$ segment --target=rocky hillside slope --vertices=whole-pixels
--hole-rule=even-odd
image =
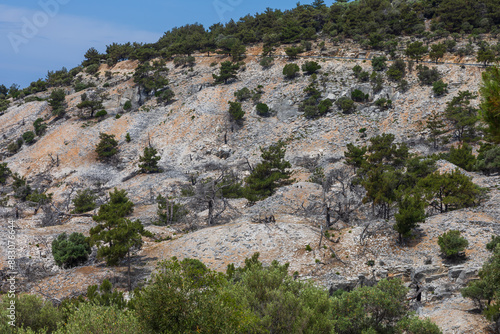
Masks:
[[[70,212],[76,189],[91,188],[100,194],[99,203],[105,203],[108,191],[115,187],[126,190],[135,205],[134,216],[165,240],[160,242],[148,239],[133,263],[134,283],[139,285],[154,269],[156,262],[173,256],[197,258],[216,270],[224,270],[228,263],[240,264],[255,252],[260,252],[263,261],[289,262],[291,271],[297,271],[302,279],[312,278],[327,288],[350,288],[386,277],[401,277],[409,284],[418,281],[424,286],[422,301],[413,303],[419,315],[431,317],[446,333],[485,333],[488,324],[483,317],[472,312],[474,305],[460,296],[459,289],[475,276],[488,255],[484,247],[491,236],[500,234],[500,177],[470,173],[474,182],[490,190],[488,199],[481,206],[432,216],[415,232],[417,237],[399,246],[392,222],[374,218],[366,208],[358,210],[356,218],[350,222],[338,222],[319,249],[321,217],[307,214],[302,208],[321,196],[321,186],[307,181],[316,165],[328,170],[342,167],[346,145],[350,143],[363,144],[371,137],[383,133],[395,134],[396,141],[407,143],[412,151],[427,155],[433,152],[427,140],[426,119],[433,111],[442,113],[447,103],[461,90],[478,91],[483,68],[450,64],[435,65],[450,88],[445,97],[434,97],[431,86],[420,86],[415,70],[407,75],[410,90],[400,93],[396,84],[386,80],[382,91],[374,94],[370,83],[360,83],[351,70],[356,64],[371,73],[371,54],[362,53],[363,59],[301,58],[295,62],[300,65],[312,59],[322,66],[318,79],[322,97],[336,100],[358,89],[369,95],[373,101],[383,97],[393,101],[392,109],[382,110],[372,103],[359,103],[355,113],[346,116],[335,107],[324,117],[312,120],[304,118],[298,107],[305,95],[303,91],[310,81],[305,75],[289,81],[282,74],[283,67],[289,60],[277,57],[272,68],[263,69],[255,56],[245,58],[245,68],[238,73],[238,79],[224,85],[214,85],[212,75],[217,72],[219,63],[226,60],[223,56],[197,57],[194,69],[176,67],[168,61],[170,86],[176,96],[173,102],[161,105],[141,94],[131,78],[138,63],[131,61],[120,62],[112,68],[102,64],[98,76],[81,75],[83,80],[94,82],[108,94],[104,103],[108,116],[102,120],[81,120],[76,107],[83,93],[90,94],[93,88],[78,92],[66,87],[68,110],[66,118],[55,120],[46,100],[14,104],[0,118],[1,151],[10,169],[26,177],[33,188],[53,193],[53,201],[58,210]],[[24,290],[59,299],[84,292],[87,286],[101,281],[106,277],[124,286],[126,267],[107,268],[93,256],[85,266],[69,270],[58,269],[51,254],[51,242],[59,233],[76,231],[86,234],[95,223],[90,217],[66,216],[55,225],[46,223],[55,212],[45,212],[18,202],[12,197],[12,188],[9,184],[1,191],[8,200],[1,209],[3,234],[18,210],[17,226],[18,264],[25,278]],[[206,210],[193,214],[186,226],[159,227],[151,224],[156,218],[156,195],[180,196],[182,188],[190,184],[190,178],[215,175],[221,167],[232,169],[243,178],[260,160],[260,147],[268,146],[281,138],[287,142],[286,159],[291,162],[296,183],[280,189],[275,195],[252,206],[245,200],[231,200],[231,208],[226,211],[224,224],[205,227]],[[244,87],[254,89],[263,85],[262,101],[273,110],[271,117],[259,117],[252,102],[243,102],[245,114],[243,125],[234,125],[228,117],[228,101],[235,101],[234,92]],[[463,262],[449,262],[440,256],[437,237],[451,228],[460,230],[470,242]],[[49,124],[46,134],[13,155],[7,153],[6,146],[21,134],[32,129],[33,122],[41,116]],[[101,132],[115,135],[119,143],[119,158],[115,164],[97,163],[95,148]],[[137,174],[139,155],[149,143],[159,151],[162,174]],[[359,52],[346,52],[347,47],[329,51],[326,56],[360,56]],[[1,247],[0,266],[6,267],[6,253]],[[133,111],[123,113],[123,106],[130,99]],[[441,170],[453,168],[450,163],[439,161]],[[262,218],[272,215],[277,222],[263,222]],[[259,47],[253,47],[248,54],[259,54]],[[128,132],[132,141],[124,140]],[[311,52],[310,57],[322,56]]]

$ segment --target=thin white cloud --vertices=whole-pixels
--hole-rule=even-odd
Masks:
[[[0,49],[0,53],[7,54],[30,52],[40,52],[45,55],[48,51],[56,53],[70,49],[80,49],[94,46],[102,48],[106,45],[115,42],[121,43],[129,41],[146,42],[153,42],[158,40],[162,34],[142,30],[138,30],[128,26],[120,25],[84,17],[73,16],[62,13],[64,6],[57,14],[52,17],[42,10],[33,10],[0,4]],[[46,50],[49,46],[56,49]],[[45,48],[43,43],[47,43]]]

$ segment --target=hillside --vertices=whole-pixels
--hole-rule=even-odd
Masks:
[[[485,247],[492,237],[500,235],[500,177],[495,169],[490,175],[459,168],[459,173],[470,177],[473,183],[487,190],[487,196],[477,205],[441,213],[426,207],[427,219],[401,243],[394,228],[397,200],[389,204],[389,217],[384,217],[363,199],[366,190],[351,184],[356,171],[345,162],[349,143],[357,146],[370,145],[370,139],[383,134],[393,134],[395,143],[407,145],[410,153],[426,156],[448,152],[462,142],[452,137],[433,148],[428,122],[433,113],[443,116],[447,107],[461,91],[479,92],[484,68],[473,55],[459,56],[447,52],[436,64],[427,55],[415,63],[406,58],[406,87],[387,77],[387,69],[379,71],[383,86],[377,89],[373,80],[360,80],[355,67],[372,74],[373,59],[385,55],[384,51],[364,47],[350,40],[342,42],[319,38],[297,60],[286,57],[288,45],[276,46],[271,67],[261,66],[263,43],[249,45],[235,77],[224,84],[215,84],[213,74],[219,74],[221,64],[232,59],[229,55],[194,52],[193,65],[182,65],[167,57],[162,74],[169,82],[157,91],[172,90],[176,96],[170,101],[161,101],[139,84],[135,75],[143,62],[131,59],[109,64],[101,61],[95,74],[79,72],[70,83],[10,101],[10,105],[0,116],[0,154],[10,170],[25,178],[32,191],[51,195],[51,204],[19,199],[14,177],[8,178],[1,190],[2,233],[8,233],[7,221],[15,220],[20,289],[58,301],[85,293],[89,285],[100,284],[106,277],[119,289],[127,289],[126,262],[112,268],[96,257],[96,246],[87,262],[73,269],[62,269],[56,265],[51,248],[52,241],[61,233],[82,232],[86,237],[97,224],[92,218],[98,208],[79,214],[72,212],[77,191],[89,188],[96,196],[97,206],[107,203],[114,188],[126,191],[135,208],[129,219],[138,219],[155,237],[143,237],[144,245],[132,259],[132,287],[141,286],[154,270],[157,262],[171,257],[199,259],[211,269],[224,272],[228,264],[244,265],[244,260],[259,251],[261,261],[268,265],[274,260],[290,264],[289,271],[332,291],[373,284],[382,278],[400,278],[412,288],[408,298],[415,295],[415,283],[422,288],[421,300],[409,303],[419,316],[428,317],[446,333],[489,333],[491,323],[478,313],[472,300],[462,297],[459,290],[478,277],[479,270],[491,254]],[[226,198],[215,204],[215,210],[225,209],[212,225],[206,223],[210,213],[205,201],[193,202],[199,186],[229,172],[243,183],[261,161],[261,150],[279,141],[286,143],[285,159],[291,163],[293,183],[279,188],[270,197],[254,202],[244,198]],[[437,241],[439,236],[451,230],[459,230],[469,243],[462,257],[452,261],[441,254]],[[190,212],[181,222],[157,226],[158,194],[189,208]],[[343,205],[343,181],[350,183],[349,204],[353,207],[348,216],[338,215],[326,230],[322,199],[327,192],[333,212],[336,205]],[[305,117],[302,103],[310,96],[305,90],[315,84],[323,100],[333,101],[329,111],[318,117]],[[110,161],[99,161],[96,151],[100,133],[114,135],[118,143],[118,154]],[[431,84],[422,84],[417,66],[422,64],[437,69],[439,79],[448,85],[446,94],[436,94]],[[228,114],[229,102],[236,101],[235,93],[246,87],[260,96],[240,101],[245,115],[241,121],[236,121]],[[140,173],[140,159],[146,146],[158,151],[160,173]],[[300,71],[296,78],[288,79],[283,74],[284,66],[293,62],[300,67],[311,60],[322,67],[312,76]],[[40,118],[47,126],[45,132],[14,150],[12,146],[21,135],[34,130],[33,123]],[[81,116],[85,110],[77,105],[101,97],[106,116],[98,117]],[[319,168],[326,174],[338,170],[337,180],[324,192],[321,182],[309,182]],[[58,89],[64,90],[65,113],[61,116],[53,115],[54,107],[49,104],[51,93]],[[354,102],[355,111],[345,112],[335,102],[351,98],[356,90],[368,95],[367,101]],[[452,172],[457,166],[442,157],[435,158],[439,173]],[[0,263],[2,278],[8,270],[6,240],[2,240]],[[266,104],[271,112],[263,118],[256,110],[257,102]],[[476,156],[483,138],[470,143]],[[470,106],[478,108],[482,97],[474,95]],[[405,57],[405,47],[394,50],[399,57]],[[89,87],[76,91],[76,81]],[[459,40],[457,48],[468,45],[467,40]],[[396,63],[396,59],[388,59],[387,68]],[[154,76],[154,67],[145,76]],[[123,109],[129,100],[131,108]]]

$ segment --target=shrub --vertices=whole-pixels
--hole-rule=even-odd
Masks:
[[[72,201],[75,207],[73,211],[75,213],[84,213],[92,210],[96,208],[96,202],[95,204],[96,197],[90,189],[85,189],[83,190],[77,190],[77,194],[76,196]]]
[[[363,71],[359,74],[358,78],[361,82],[365,82],[369,81],[370,77],[370,74],[368,72],[364,71]]]
[[[369,96],[368,94],[364,94],[361,90],[355,89],[351,94],[351,98],[353,101],[360,102],[364,102],[368,100]]]
[[[125,139],[127,143],[131,142],[131,137],[129,133],[127,133]]]
[[[243,88],[235,92],[234,95],[237,99],[239,101],[243,101],[248,99],[252,97],[252,92],[246,87]]]
[[[357,109],[356,108],[353,100],[347,97],[340,97],[335,103],[342,111],[343,113],[348,114],[353,112]]]
[[[287,79],[291,79],[295,78],[300,69],[299,68],[297,64],[288,64],[284,66],[283,70],[283,74]]]
[[[47,127],[47,124],[44,123],[42,118],[37,118],[33,124],[35,132],[36,135],[39,136],[43,135]]]
[[[433,83],[433,91],[436,96],[441,96],[445,95],[448,91],[448,84],[443,82],[442,80],[439,80]]]
[[[387,67],[387,63],[386,65],[387,58],[384,56],[380,56],[378,57],[374,57],[372,60],[372,66],[374,71],[381,71],[386,69]]]
[[[94,64],[87,66],[85,69],[86,73],[93,75],[97,73],[99,69],[100,65],[98,64]]]
[[[264,69],[268,68],[272,66],[274,62],[274,59],[271,57],[265,57],[261,59],[259,63]]]
[[[11,302],[15,302],[15,319],[14,321],[16,330],[11,332],[12,328],[7,331],[1,331],[4,333],[24,333],[20,328],[28,329],[28,328],[37,333],[53,333],[57,328],[57,324],[63,320],[63,313],[57,308],[53,306],[52,302],[46,301],[36,295],[24,294],[10,298],[3,298],[2,302],[0,305],[1,308],[2,322],[7,324],[7,319],[4,315],[3,310],[7,310]],[[0,325],[0,330],[2,330],[2,325]]]
[[[22,136],[23,139],[26,144],[30,144],[34,141],[35,135],[35,133],[31,131],[26,131]]]
[[[18,138],[18,139],[8,144],[7,149],[10,153],[14,154],[17,153],[22,146],[24,142],[22,138]]]
[[[260,116],[265,117],[269,115],[269,110],[270,112],[268,105],[264,103],[258,103],[256,107],[257,113]]]
[[[0,184],[5,184],[7,179],[11,174],[11,172],[7,165],[7,163],[0,163]]]
[[[321,67],[317,62],[313,61],[306,61],[302,66],[302,71],[307,73],[309,75],[316,73]]]
[[[296,59],[298,55],[304,51],[302,47],[290,47],[285,49],[285,52],[290,59]]]
[[[57,334],[104,333],[120,333],[127,334],[146,333],[146,329],[139,323],[134,313],[130,311],[124,311],[115,306],[110,307],[98,305],[91,303],[83,303],[77,307],[73,307],[67,321],[66,326]]]
[[[174,91],[169,88],[166,89],[158,92],[154,95],[159,98],[158,99],[159,102],[164,102],[164,100],[167,104],[170,103],[175,96],[175,95]]]
[[[95,150],[98,155],[98,161],[105,161],[109,160],[118,153],[118,143],[115,139],[116,136],[103,133],[99,134],[100,141],[97,145]]]
[[[355,65],[352,70],[354,73],[354,75],[357,79],[359,76],[359,75],[362,71],[362,67],[359,65]]]
[[[107,115],[107,111],[105,110],[101,110],[99,111],[95,114],[96,119],[97,118],[102,118],[106,116]]]
[[[440,75],[439,71],[435,67],[431,69],[429,67],[420,65],[417,67],[418,73],[418,77],[421,83],[422,84],[427,85],[431,85],[435,82],[439,80],[440,76]]]
[[[63,89],[56,89],[51,92],[48,102],[49,104],[52,108],[52,114],[58,117],[62,117],[64,115],[66,107],[65,98],[66,95]]]
[[[83,234],[75,232],[69,236],[64,232],[57,237],[52,243],[52,252],[55,261],[58,266],[68,268],[74,267],[84,262],[88,259],[88,256],[91,252],[91,248],[86,238]]]
[[[245,113],[242,108],[241,104],[242,103],[229,101],[228,103],[230,106],[229,110],[228,111],[231,117],[234,121],[238,122],[242,120]]]
[[[400,81],[405,77],[406,73],[406,63],[402,60],[398,59],[391,65],[387,71],[387,75],[390,80],[395,81]]]
[[[132,104],[130,100],[128,100],[124,103],[123,108],[123,110],[126,111],[130,110],[132,108]]]
[[[141,173],[158,173],[162,170],[158,167],[158,161],[162,158],[156,154],[158,153],[156,149],[152,147],[145,147],[144,150],[144,155],[139,158],[140,163],[139,166]]]
[[[392,101],[384,98],[380,98],[375,101],[375,105],[383,109],[388,109],[392,107]]]
[[[472,148],[466,143],[457,148],[451,147],[447,160],[452,163],[468,171],[472,171],[474,168],[476,163],[476,159],[472,152]]]
[[[479,150],[479,154],[477,158],[476,169],[481,171],[487,175],[491,175],[489,174],[500,171],[500,146],[494,146],[490,144],[481,145],[481,147]]]
[[[453,258],[459,255],[460,252],[463,252],[468,245],[468,241],[463,237],[461,237],[460,231],[456,230],[451,230],[441,235],[438,239],[438,244],[440,247],[442,253],[446,255],[446,257]]]

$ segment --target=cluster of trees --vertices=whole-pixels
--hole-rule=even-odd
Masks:
[[[309,47],[307,41],[316,39],[319,33],[338,40],[351,38],[367,47],[394,51],[397,45],[395,38],[402,35],[413,35],[426,38],[439,38],[455,34],[478,34],[489,32],[497,33],[500,20],[498,5],[494,0],[483,0],[478,3],[472,3],[465,0],[454,1],[448,0],[403,1],[395,3],[382,0],[365,0],[352,2],[338,1],[329,6],[322,0],[307,4],[299,4],[291,10],[282,11],[268,8],[265,12],[246,16],[235,22],[231,20],[225,24],[215,24],[206,29],[201,24],[190,24],[170,30],[156,43],[143,44],[137,43],[113,44],[108,46],[104,55],[92,48],[85,55],[84,66],[106,61],[111,64],[128,59],[149,60],[157,57],[190,56],[194,51],[209,52],[219,52],[232,55],[234,61],[239,61],[241,56],[245,51],[245,45],[262,42],[266,45],[266,55],[275,45],[302,42],[302,48],[290,49],[291,56],[298,54]],[[412,48],[411,56],[419,57],[428,50],[415,44]],[[439,45],[431,49],[433,60],[442,57],[443,47]],[[431,32],[425,32],[424,19],[432,19]],[[185,62],[180,57],[179,63]]]
[[[255,333],[283,332],[298,333],[392,333],[437,334],[441,333],[438,327],[429,320],[422,320],[410,312],[407,297],[408,290],[399,279],[383,280],[373,287],[360,287],[350,292],[339,290],[329,292],[311,283],[297,280],[288,273],[288,264],[280,265],[276,260],[268,267],[259,262],[258,253],[246,260],[243,267],[237,268],[232,264],[228,266],[226,273],[212,271],[199,261],[192,259],[179,260],[174,258],[159,263],[157,272],[147,286],[135,290],[132,299],[127,302],[122,294],[113,289],[108,280],[97,286],[88,287],[86,296],[64,301],[60,306],[56,307],[36,296],[24,295],[16,297],[16,328],[9,327],[6,321],[0,324],[3,333],[91,333],[104,332],[137,333],[182,333],[186,332]],[[0,313],[8,312],[9,298],[4,298]]]
[[[394,136],[389,133],[370,138],[369,146],[356,146],[352,144],[348,144],[345,154],[347,164],[355,168],[357,176],[356,182],[362,185],[367,191],[362,203],[371,203],[373,210],[378,209],[377,214],[386,219],[390,219],[393,208],[397,207],[397,212],[394,216],[396,221],[394,228],[398,233],[401,239],[410,235],[413,228],[425,220],[427,206],[440,213],[456,209],[478,205],[482,197],[483,191],[468,178],[457,170],[450,172],[440,173],[435,171],[435,158],[426,158],[415,155],[410,155],[406,144],[394,144]]]

